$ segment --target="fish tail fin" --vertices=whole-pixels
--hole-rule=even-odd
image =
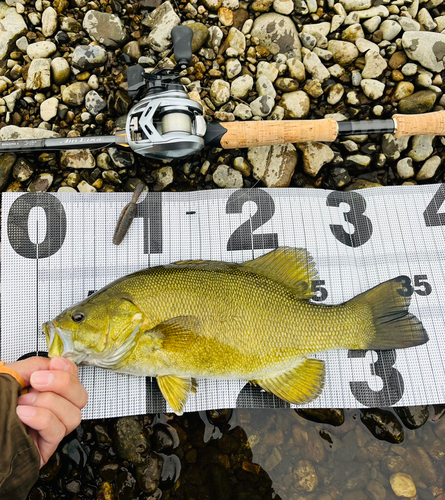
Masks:
[[[412,347],[422,345],[428,341],[428,335],[421,322],[417,317],[408,312],[411,298],[403,295],[401,283],[395,278],[382,283],[375,287],[353,298],[349,303],[362,311],[371,311],[373,327],[368,329],[368,334],[363,347],[354,347],[360,349],[391,349]]]

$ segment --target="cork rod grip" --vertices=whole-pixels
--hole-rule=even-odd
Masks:
[[[226,122],[219,124],[228,131],[221,137],[221,147],[228,149],[252,147],[278,145],[286,143],[307,142],[322,141],[331,142],[335,140],[338,134],[338,129],[337,122],[333,119],[320,119],[318,120],[303,120],[267,121],[239,122]]]
[[[430,113],[406,115],[396,114],[391,117],[397,122],[397,131],[393,134],[396,138],[398,137],[420,135],[445,135],[445,111],[438,111]]]

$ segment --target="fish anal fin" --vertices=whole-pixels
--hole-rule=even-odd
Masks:
[[[286,247],[281,247],[277,249],[251,261],[246,262],[240,265],[240,268],[262,275],[279,283],[294,293],[300,299],[310,299],[313,295],[311,288],[311,282],[318,279],[318,274],[312,257],[306,249]]]
[[[196,392],[197,382],[196,384],[196,379],[169,375],[162,376],[156,376],[158,385],[164,398],[177,415],[182,415],[184,407],[188,399],[190,392]]]
[[[319,396],[324,386],[325,376],[324,362],[319,360],[303,358],[301,362],[294,368],[287,372],[272,378],[251,381],[265,390],[290,403],[295,404],[304,404],[313,400]]]
[[[165,321],[157,325],[145,333],[159,340],[157,347],[173,352],[176,352],[191,348],[200,332],[202,324],[198,318],[193,316],[178,316]]]

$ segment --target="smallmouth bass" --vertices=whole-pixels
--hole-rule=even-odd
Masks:
[[[310,283],[318,278],[313,259],[305,249],[281,247],[256,259],[240,264],[211,261],[181,261],[140,271],[116,280],[43,325],[50,356],[64,356],[79,364],[85,364],[134,375],[156,377],[161,393],[176,413],[181,415],[190,392],[195,390],[197,378],[246,379],[290,403],[304,404],[319,396],[324,386],[325,372],[324,362],[305,356],[330,349],[389,349],[413,347],[428,342],[428,336],[419,319],[408,312],[410,298],[399,295],[400,283],[394,279],[384,282],[344,303],[332,306],[314,304],[309,301],[312,295]]]

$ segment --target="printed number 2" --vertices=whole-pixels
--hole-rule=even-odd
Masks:
[[[262,226],[271,219],[275,212],[275,205],[271,196],[263,190],[246,190],[245,192],[235,191],[229,198],[227,202],[226,209],[226,214],[241,214],[243,205],[250,200],[257,205],[257,212],[234,231],[228,240],[227,247],[227,251],[259,249],[276,249],[278,246],[278,233],[253,234],[255,230]]]
[[[351,391],[354,396],[359,402],[368,407],[374,407],[391,406],[395,404],[402,398],[404,391],[404,384],[403,379],[399,371],[393,367],[396,360],[396,350],[380,350],[374,351],[378,357],[377,361],[371,364],[371,374],[380,377],[383,383],[382,389],[378,391],[371,389],[367,381],[358,381],[350,382]],[[350,350],[348,353],[348,358],[365,358],[367,350]]]
[[[336,191],[329,194],[326,201],[328,207],[339,207],[341,203],[345,203],[350,206],[350,210],[344,214],[345,221],[351,224],[354,228],[354,232],[351,234],[345,231],[342,225],[336,224],[330,225],[331,232],[337,240],[346,245],[354,248],[363,245],[371,238],[373,229],[371,221],[364,213],[366,209],[366,203],[363,196],[355,192],[338,192]]]

